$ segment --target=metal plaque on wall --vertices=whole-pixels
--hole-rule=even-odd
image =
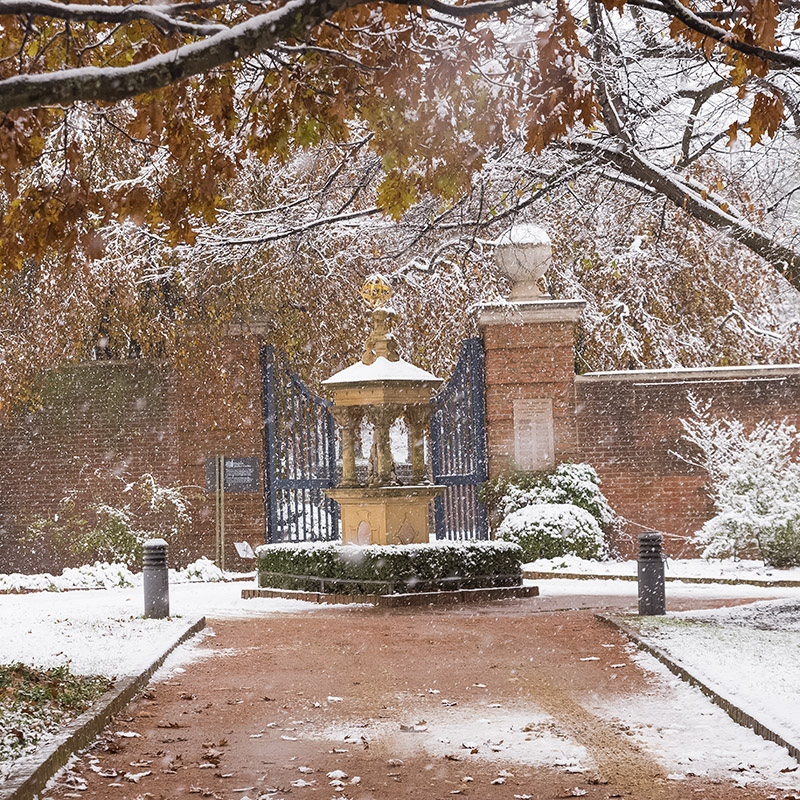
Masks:
[[[224,492],[229,493],[256,493],[261,491],[260,478],[260,459],[256,457],[225,457],[223,469],[224,481]],[[217,491],[217,457],[212,456],[206,459],[205,466],[206,490],[212,492]]]

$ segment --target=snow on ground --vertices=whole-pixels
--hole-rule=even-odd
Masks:
[[[170,586],[170,607],[173,618],[169,620],[146,620],[142,618],[143,600],[141,587],[25,594],[0,594],[0,622],[4,635],[0,640],[0,662],[19,661],[45,667],[69,662],[73,671],[80,674],[126,675],[135,673],[165,649],[190,618],[204,615],[210,618],[237,618],[291,612],[313,612],[327,607],[295,600],[261,598],[242,601],[241,590],[250,584],[238,582],[176,584]],[[579,595],[636,597],[637,583],[621,581],[552,579],[540,583],[542,597]],[[684,599],[757,598],[764,596],[764,589],[755,586],[705,585],[670,583],[667,596]],[[800,599],[800,588],[770,588],[770,595]]]
[[[794,744],[800,745],[800,599],[792,601],[768,601],[740,609],[720,609],[714,612],[686,612],[659,618],[634,618],[629,620],[645,637],[666,651],[706,684]]]
[[[800,599],[800,587],[767,587],[745,584],[697,584],[677,581],[666,584],[666,595],[669,602],[670,598],[685,600],[713,600],[728,599],[732,600],[763,599],[765,595],[779,597]],[[638,586],[636,581],[600,579],[579,579],[553,578],[542,580],[525,580],[524,585],[534,585],[539,587],[541,597],[558,596],[593,596],[626,597],[636,600],[638,592]]]
[[[654,675],[657,685],[648,692],[610,700],[598,698],[590,710],[617,723],[658,760],[669,773],[672,780],[681,780],[695,775],[729,780],[742,785],[763,783],[782,789],[796,790],[800,785],[800,767],[784,748],[766,740],[736,723],[723,711],[714,705],[698,690],[683,682],[653,657],[628,645],[628,656],[641,667]]]
[[[188,619],[199,616],[228,617],[256,616],[316,609],[317,605],[293,600],[271,599],[241,600],[241,589],[248,584],[236,583],[189,583],[170,586],[170,610],[173,616],[166,620],[144,620],[142,588],[75,591],[71,592],[0,595],[0,664],[20,661],[36,666],[47,667],[70,663],[71,670],[78,674],[101,674],[109,677],[136,674],[163,652],[185,626]]]
[[[380,740],[387,751],[401,758],[412,755],[421,749],[440,758],[455,756],[465,761],[465,768],[472,759],[493,762],[500,767],[511,762],[536,766],[556,766],[579,772],[591,769],[593,763],[585,748],[562,734],[551,716],[535,708],[500,708],[502,707],[448,709],[446,715],[427,712],[424,724],[408,725],[408,731],[399,730],[396,722],[373,720],[358,725],[333,727],[311,733],[312,738],[321,738],[346,745],[360,742],[363,736],[369,741]]]
[[[796,581],[800,583],[800,567],[781,569],[765,566],[761,561],[728,559],[708,560],[698,558],[690,559],[669,559],[665,560],[665,573],[668,578],[694,578],[736,580],[782,581]],[[600,561],[583,559],[576,556],[564,556],[551,559],[541,559],[524,564],[523,569],[527,571],[547,573],[551,572],[560,573],[603,576],[608,575],[636,577],[637,573],[637,560],[617,561]]]

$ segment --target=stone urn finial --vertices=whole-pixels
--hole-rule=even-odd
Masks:
[[[527,223],[514,225],[503,233],[495,242],[495,260],[502,274],[511,280],[512,286],[509,300],[522,301],[551,299],[549,295],[542,293],[539,287],[539,282],[552,262],[552,254],[551,241],[546,231],[537,225]]]

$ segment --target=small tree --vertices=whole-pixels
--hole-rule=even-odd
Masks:
[[[710,492],[717,513],[695,535],[695,541],[704,546],[703,557],[759,557],[767,564],[777,567],[800,565],[800,462],[797,458],[800,447],[800,437],[795,427],[785,422],[777,423],[762,420],[749,433],[740,420],[713,418],[710,411],[710,403],[702,404],[691,394],[689,398],[693,418],[681,420],[685,433],[683,438],[699,450],[699,458],[681,457],[707,471],[711,480]]]

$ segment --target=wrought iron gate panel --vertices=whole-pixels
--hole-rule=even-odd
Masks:
[[[261,352],[265,428],[264,445],[265,451],[266,541],[270,543],[339,539],[339,505],[324,495],[324,489],[334,487],[337,481],[335,422],[330,411],[331,402],[313,394],[297,375],[291,371],[284,356],[272,346],[263,346]]]
[[[472,338],[463,342],[454,372],[447,384],[431,401],[433,408],[431,420],[431,457],[434,483],[447,486],[446,491],[434,502],[434,520],[437,539],[488,539],[488,521],[486,511],[478,496],[478,486],[487,480],[486,439],[484,400],[484,355],[482,339]]]

